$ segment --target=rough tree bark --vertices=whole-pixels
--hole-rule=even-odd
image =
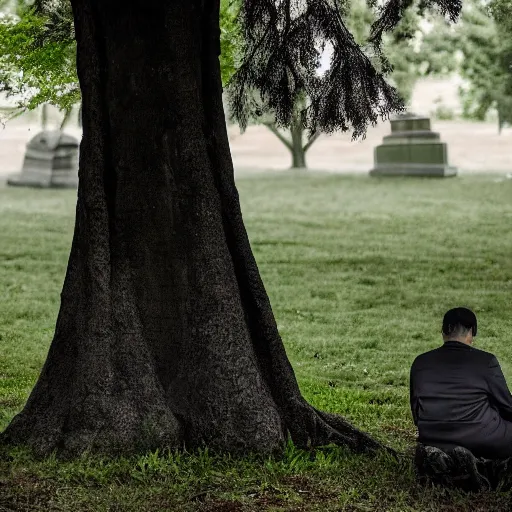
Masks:
[[[212,448],[234,452],[273,452],[282,448],[289,433],[298,446],[344,444],[360,452],[377,450],[383,446],[339,417],[317,411],[303,399],[276,327],[276,323],[244,227],[234,178],[221,98],[218,0],[130,0],[72,0],[78,48],[78,69],[83,101],[83,127],[75,230],[54,338],[41,375],[23,411],[16,416],[3,434],[3,441],[28,445],[42,455],[56,449],[64,456],[88,450],[110,453],[148,448],[208,445]]]

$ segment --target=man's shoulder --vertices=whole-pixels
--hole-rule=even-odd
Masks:
[[[476,353],[483,357],[485,357],[491,359],[495,357],[496,357],[493,353],[479,349],[475,347],[470,347],[472,352]]]
[[[489,352],[473,347],[471,347],[471,353],[475,355],[473,357],[481,359],[483,362],[490,363],[495,360],[497,360],[496,356],[493,353]]]
[[[477,360],[485,364],[488,364],[496,360],[496,356],[489,352],[473,347],[468,347],[468,350],[464,350],[462,353],[466,355],[469,359]],[[443,346],[441,346],[436,348],[418,355],[413,362],[413,366],[416,366],[421,363],[430,361],[434,359],[442,358],[446,348]]]
[[[430,359],[438,357],[440,355],[442,347],[437,347],[437,348],[427,351],[421,354],[417,355],[413,362],[413,366]]]

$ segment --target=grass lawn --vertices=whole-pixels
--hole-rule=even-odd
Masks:
[[[493,176],[470,176],[444,180],[412,179],[371,179],[367,177],[281,173],[240,177],[238,183],[247,227],[281,332],[304,395],[317,407],[347,416],[352,422],[399,450],[410,450],[416,437],[408,406],[408,372],[415,355],[439,345],[441,316],[449,308],[463,304],[475,310],[479,319],[478,347],[495,353],[512,385],[512,258],[512,181],[499,181]],[[351,455],[341,448],[326,448],[309,454],[289,447],[282,459],[234,459],[201,452],[192,454],[152,453],[133,458],[109,460],[86,456],[76,462],[35,461],[22,448],[0,453],[0,510],[97,511],[152,510],[257,511],[261,510],[428,511],[507,511],[511,497],[501,492],[471,496],[418,487],[410,464],[400,465],[385,457],[371,458]],[[0,188],[0,431],[22,407],[44,361],[53,332],[72,232],[76,192]]]

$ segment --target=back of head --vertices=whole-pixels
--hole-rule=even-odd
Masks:
[[[455,339],[460,337],[464,337],[471,331],[472,338],[477,335],[477,322],[476,315],[469,309],[463,307],[459,307],[450,310],[444,315],[443,322],[442,331],[445,338],[451,338]]]

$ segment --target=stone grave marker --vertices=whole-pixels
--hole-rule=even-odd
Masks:
[[[43,131],[34,136],[27,144],[23,166],[20,173],[9,177],[7,181],[8,185],[17,186],[68,188],[76,188],[78,184],[78,163],[79,143],[77,139],[56,129],[55,131]]]
[[[438,177],[453,176],[457,174],[457,169],[448,164],[448,153],[446,143],[441,142],[439,133],[431,131],[430,118],[419,116],[413,114],[403,114],[391,120],[391,134],[384,137],[383,143],[374,149],[374,167],[369,174],[373,176],[427,176]]]

